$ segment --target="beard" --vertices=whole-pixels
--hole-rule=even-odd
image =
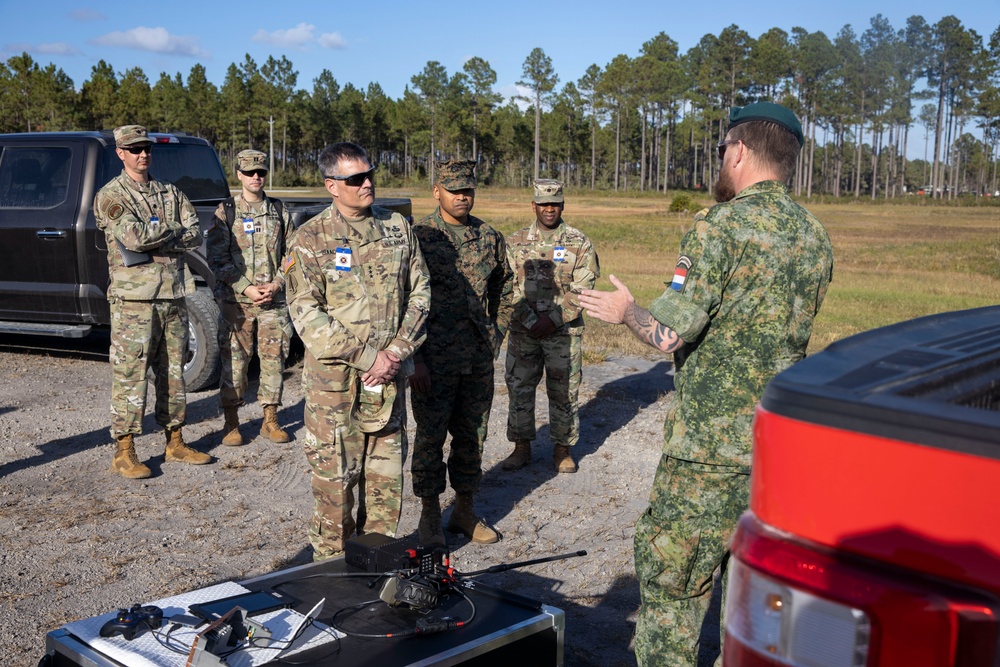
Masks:
[[[729,170],[723,168],[720,172],[719,176],[714,188],[714,194],[716,202],[723,203],[731,200],[737,195],[735,187]]]

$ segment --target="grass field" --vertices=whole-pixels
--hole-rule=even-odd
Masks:
[[[865,330],[924,315],[1000,303],[1000,207],[957,207],[921,205],[804,204],[825,224],[834,245],[835,260],[834,279],[815,326],[810,352],[815,352],[834,341]],[[692,214],[669,213],[670,195],[654,194],[631,196],[569,192],[564,219],[590,236],[599,254],[602,272],[597,288],[610,288],[607,276],[612,273],[624,281],[643,306],[660,293],[672,275],[681,236],[691,227]],[[530,190],[480,189],[473,213],[506,234],[531,223]],[[624,329],[588,319],[584,344],[588,361],[615,354],[651,354]],[[429,191],[379,191],[380,196],[407,196],[412,199],[414,216],[418,219],[435,209]]]

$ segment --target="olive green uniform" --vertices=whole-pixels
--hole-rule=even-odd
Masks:
[[[648,509],[638,520],[635,536],[635,563],[643,601],[636,627],[635,651],[640,665],[696,665],[699,633],[710,597],[713,575],[721,566],[738,518],[748,505],[752,418],[767,381],[805,355],[813,323],[832,278],[833,254],[829,236],[817,219],[791,199],[784,184],[765,180],[744,189],[734,199],[697,214],[694,228],[683,237],[673,282],[648,308],[652,316],[686,341],[676,356],[675,395],[666,419],[664,452],[655,476]]]

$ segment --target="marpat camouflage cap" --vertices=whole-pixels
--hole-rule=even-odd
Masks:
[[[268,172],[267,159],[267,154],[258,150],[248,149],[240,152],[237,156],[237,167],[239,171],[246,172],[261,169]]]
[[[534,181],[534,193],[533,202],[537,204],[554,203],[564,203],[563,188],[562,182],[550,179],[539,179]]]
[[[477,180],[474,172],[476,163],[470,160],[449,160],[436,162],[435,167],[437,174],[437,183],[446,190],[453,192],[465,189],[475,189],[477,185]]]
[[[117,147],[125,147],[140,144],[147,144],[154,143],[148,137],[147,129],[143,126],[139,125],[128,125],[119,127],[114,130],[114,136]]]
[[[732,107],[730,111],[730,119],[729,128],[751,121],[768,121],[776,124],[790,131],[796,138],[801,148],[804,141],[801,125],[794,113],[784,106],[768,102],[760,102],[740,107]]]

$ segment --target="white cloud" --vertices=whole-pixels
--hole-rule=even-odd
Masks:
[[[302,22],[293,28],[268,32],[262,29],[258,31],[252,38],[253,41],[272,45],[284,48],[302,48],[315,40],[314,33],[315,29],[314,25]]]
[[[335,32],[331,33],[325,33],[319,37],[318,43],[322,48],[337,49],[342,49],[347,47],[347,42],[339,33]]]
[[[252,41],[267,44],[281,48],[291,48],[303,50],[315,43],[324,48],[337,49],[345,48],[347,43],[338,32],[324,33],[316,37],[316,25],[303,22],[292,28],[267,31],[260,29],[253,35]]]
[[[107,46],[116,46],[165,54],[201,57],[209,55],[207,51],[203,50],[199,45],[196,37],[172,35],[165,29],[161,27],[150,28],[144,27],[138,27],[122,32],[112,32],[94,39],[91,43]]]
[[[4,44],[3,48],[3,52],[9,54],[19,54],[23,52],[34,54],[72,56],[81,55],[82,51],[69,43],[58,43],[35,44],[21,43],[12,43]]]
[[[66,15],[73,20],[80,22],[85,22],[105,20],[108,16],[97,10],[89,8],[81,8],[71,11]]]
[[[523,111],[530,107],[532,103],[522,98],[532,98],[532,92],[530,88],[516,84],[511,84],[502,87],[497,91],[503,98],[503,104],[507,104],[513,98],[518,108]]]

